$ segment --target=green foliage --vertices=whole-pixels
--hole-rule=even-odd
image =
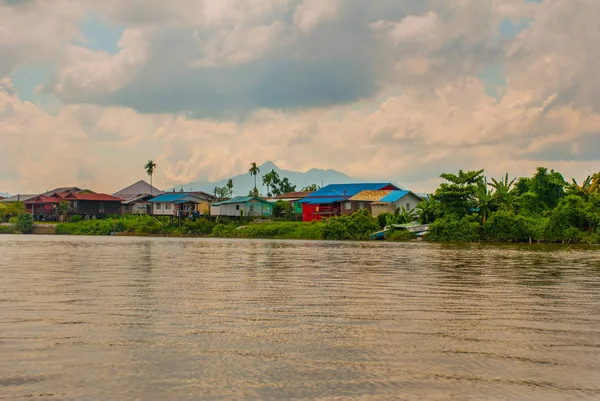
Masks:
[[[484,170],[462,172],[464,171],[459,170],[458,175],[450,174],[442,174],[439,176],[449,182],[442,183],[432,196],[433,200],[439,202],[439,212],[442,216],[455,215],[462,217],[477,207],[477,201],[476,197],[478,185],[483,179],[482,175]]]
[[[8,221],[11,217],[15,217],[25,212],[25,208],[23,202],[18,201],[20,202],[3,203],[2,207],[0,207],[0,222],[4,222]]]
[[[421,224],[429,224],[436,220],[436,216],[438,213],[437,208],[438,210],[438,203],[431,197],[434,195],[429,195],[429,197],[420,202],[416,207],[418,213],[418,217]]]
[[[272,191],[273,195],[277,196],[280,195],[295,191],[296,190],[296,186],[291,183],[287,177],[284,177],[281,181],[277,176],[277,179],[273,181]]]
[[[83,217],[80,215],[74,215],[69,218],[69,222],[73,223],[77,223],[83,220]]]
[[[293,218],[294,210],[294,209],[291,203],[286,201],[280,200],[275,203],[273,210],[273,216],[280,218],[284,218],[289,219]]]
[[[390,241],[400,242],[403,241],[410,241],[415,239],[417,238],[416,233],[405,230],[395,230],[388,232],[385,236],[385,240]]]
[[[365,240],[374,232],[379,231],[380,227],[376,219],[373,218],[367,210],[363,209],[349,216],[345,216],[335,217],[328,220],[323,227],[323,238],[329,240]]]
[[[320,188],[316,185],[318,184],[312,184],[310,185],[305,187],[301,189],[301,191],[314,192],[318,190]]]
[[[556,208],[552,211],[548,225],[546,229],[546,238],[552,242],[568,242],[566,243],[578,242],[582,237],[582,232],[585,228],[589,228],[588,216],[585,209],[585,201],[581,198],[575,195],[569,195],[562,199]]]
[[[439,219],[436,219],[429,227],[429,231],[427,235],[427,239],[440,242],[475,242],[480,240],[479,227],[479,223],[468,216],[459,219],[453,215]]]
[[[549,173],[547,168],[542,167],[538,167],[536,174],[530,179],[530,190],[537,195],[540,201],[545,205],[547,209],[552,209],[557,206],[558,202],[564,195],[564,189],[567,185],[562,175],[559,173],[551,169]]]
[[[498,211],[500,212],[493,213],[489,219],[483,224],[486,240],[512,242],[527,241],[531,238],[537,237],[533,223],[531,220],[523,216],[514,214],[513,212],[503,211]]]
[[[24,234],[32,233],[33,229],[33,216],[29,213],[24,212],[24,213],[19,214],[18,218],[17,216],[16,227],[17,229]]]
[[[16,230],[14,226],[12,225],[0,225],[0,234],[15,234],[16,232]]]

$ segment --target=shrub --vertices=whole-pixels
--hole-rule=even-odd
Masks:
[[[500,211],[498,212],[492,213],[488,220],[483,225],[486,239],[496,241],[516,242],[523,241],[529,241],[529,237],[533,237],[533,227],[531,227],[531,220],[527,220],[525,217],[516,215],[514,213],[505,211]]]
[[[372,217],[368,211],[364,210],[360,210],[349,216],[334,217],[328,220],[323,226],[322,233],[324,239],[335,240],[366,240],[372,233],[380,230],[377,220]]]
[[[13,234],[17,231],[16,230],[14,226],[4,226],[0,225],[0,234]]]
[[[436,219],[429,227],[429,231],[427,235],[428,239],[433,241],[448,242],[474,242],[480,240],[479,228],[479,224],[467,216],[460,219],[453,215],[451,215],[440,219]]]
[[[31,233],[33,230],[33,217],[31,214],[27,213],[21,213],[16,219],[16,227],[21,233],[26,234]]]
[[[415,239],[417,238],[416,233],[405,230],[395,230],[387,233],[385,237],[386,241],[410,241]]]

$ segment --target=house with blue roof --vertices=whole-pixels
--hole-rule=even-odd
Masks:
[[[394,213],[398,209],[403,208],[408,211],[412,211],[423,199],[409,190],[365,190],[350,198],[342,204],[342,214],[351,214],[362,209],[366,209],[375,217],[383,213]]]
[[[259,197],[245,196],[238,196],[231,199],[219,202],[213,203],[210,210],[212,216],[237,217],[271,217],[273,214],[273,204]]]
[[[330,184],[312,193],[301,201],[303,221],[308,222],[325,218],[342,215],[342,204],[363,191],[397,191],[402,189],[391,183],[350,183],[348,184]]]
[[[206,213],[209,209],[212,200],[210,195],[204,197],[201,193],[197,194],[181,192],[168,192],[149,200],[148,203],[152,205],[152,214],[160,216],[172,216],[187,217]]]

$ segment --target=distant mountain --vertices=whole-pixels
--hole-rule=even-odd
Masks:
[[[292,184],[296,185],[296,190],[300,190],[304,187],[314,184],[318,186],[336,183],[365,182],[373,180],[368,180],[351,177],[341,172],[330,169],[325,170],[321,169],[312,169],[306,172],[300,172],[280,169],[276,164],[268,161],[259,166],[260,172],[257,176],[257,187],[262,194],[266,194],[267,190],[262,184],[262,177],[271,170],[275,170],[281,178],[287,177]],[[254,177],[247,172],[231,177],[233,184],[233,196],[243,196],[248,194],[248,192],[254,188]],[[180,190],[183,186],[184,191],[197,190],[213,193],[215,187],[224,187],[230,178],[228,178],[215,182],[193,182],[188,184],[180,185],[170,189]]]

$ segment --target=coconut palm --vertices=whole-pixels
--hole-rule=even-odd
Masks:
[[[256,193],[258,192],[257,188],[256,179],[257,174],[260,173],[260,170],[256,163],[257,162],[252,162],[251,165],[250,169],[248,171],[252,177],[253,175],[254,177],[254,183],[255,181],[254,189],[254,193]]]
[[[476,194],[476,205],[478,212],[482,219],[482,222],[485,223],[488,217],[492,210],[494,203],[494,195],[491,191],[487,189],[485,176],[478,184]]]
[[[152,196],[153,194],[153,189],[152,182],[153,174],[157,166],[152,160],[149,160],[147,164],[144,166],[146,173],[150,176],[151,194]]]
[[[277,184],[279,181],[279,177],[278,173],[274,170],[271,171],[263,176],[263,185],[267,186],[267,195],[270,196],[272,195],[270,190],[271,186]]]
[[[582,196],[586,198],[594,194],[598,194],[600,189],[600,172],[591,176],[587,176],[582,185],[579,185],[575,179],[572,179],[572,182],[569,186],[569,192],[578,195]]]

